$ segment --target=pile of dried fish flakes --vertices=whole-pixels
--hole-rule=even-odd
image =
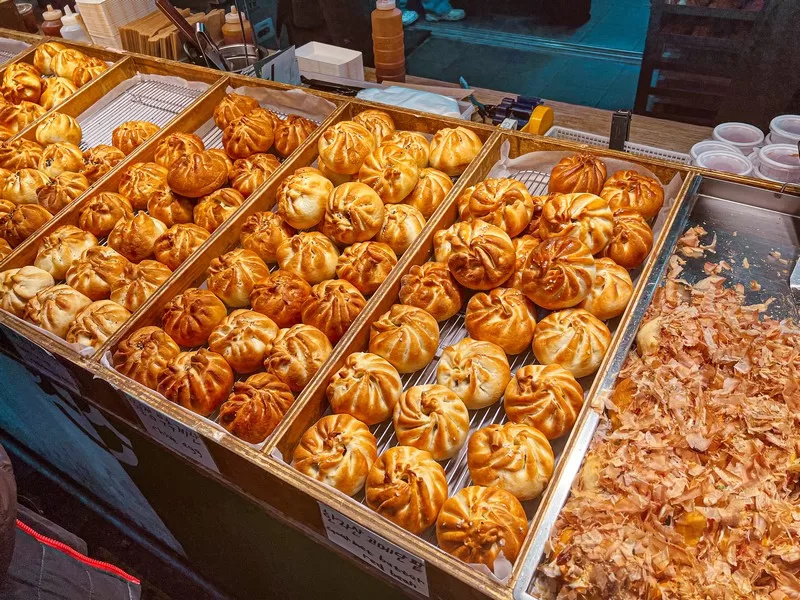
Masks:
[[[615,391],[607,406],[612,417],[601,424],[570,498],[559,516],[538,581],[539,591],[560,599],[749,599],[800,600],[800,329],[795,323],[774,321],[761,314],[766,306],[746,307],[743,287],[725,288],[723,276],[713,275],[689,289],[676,279],[681,265],[675,263],[670,283],[658,291],[637,337],[637,352],[630,353]]]

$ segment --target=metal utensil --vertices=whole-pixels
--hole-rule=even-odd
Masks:
[[[224,71],[229,71],[227,63],[221,54],[219,48],[213,41],[207,31],[204,23],[198,22],[195,29],[196,42],[200,49],[206,62],[207,66]]]
[[[197,42],[194,29],[188,22],[172,4],[169,0],[155,0],[156,5],[176,27],[180,35],[187,41],[196,46]],[[199,47],[198,50],[202,51]]]

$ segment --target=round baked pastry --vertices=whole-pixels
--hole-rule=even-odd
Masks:
[[[507,232],[510,237],[515,237],[524,231],[529,224],[534,214],[534,201],[523,183],[514,179],[497,179],[489,178],[477,184],[469,194],[459,199],[459,210],[462,220],[469,220],[478,219],[498,227]]]
[[[79,173],[84,166],[82,153],[79,147],[69,143],[57,143],[47,146],[44,150],[38,166],[39,171],[40,171],[50,178],[54,178],[65,172]]]
[[[4,239],[0,237],[0,261],[1,261],[8,257],[13,251],[13,249],[9,243]]]
[[[437,368],[437,383],[455,392],[468,409],[475,410],[489,406],[501,398],[511,377],[508,360],[502,348],[492,342],[475,340],[467,337],[444,350]]]
[[[607,174],[606,166],[600,158],[588,153],[578,153],[561,159],[552,170],[548,188],[549,193],[588,193],[599,195],[603,187]]]
[[[588,296],[596,274],[595,261],[589,248],[576,238],[565,237],[547,239],[535,247],[530,253],[522,271],[521,289],[530,300],[549,311],[575,306]]]
[[[25,266],[0,272],[0,309],[20,317],[24,315],[25,308],[29,300],[42,290],[53,286],[55,282],[53,278],[48,272],[33,266]]]
[[[70,48],[65,48],[55,54],[52,59],[50,65],[54,73],[59,77],[63,77],[71,79],[75,69],[79,66],[88,62],[88,58],[86,54],[76,49]]]
[[[432,168],[424,168],[419,171],[418,182],[409,195],[405,198],[404,202],[409,205],[419,210],[427,220],[434,212],[443,201],[453,186],[452,180],[447,174]]]
[[[25,139],[21,138],[16,140],[10,141],[0,142],[0,168],[6,169],[13,172],[26,168],[37,169],[44,149],[38,143]]]
[[[159,374],[166,369],[167,364],[180,353],[180,348],[162,329],[152,326],[147,326],[138,329],[125,339],[119,343],[112,357],[112,364],[117,371],[151,389],[156,390]]]
[[[219,422],[230,433],[251,444],[260,444],[274,431],[294,401],[291,391],[285,384],[269,373],[258,373],[251,376],[243,382],[235,382],[233,391],[226,402],[220,407]]]
[[[280,162],[274,155],[270,154],[259,153],[243,159],[238,159],[233,163],[233,167],[229,174],[230,184],[233,188],[241,193],[244,197],[248,197],[267,181],[271,176],[280,166]]]
[[[584,400],[583,390],[571,373],[557,363],[547,365],[528,365],[519,369],[506,388],[504,399],[504,406],[507,416],[512,422],[530,426],[543,433],[548,440],[556,439],[569,432],[576,421]]]
[[[505,286],[521,289],[522,281],[522,272],[530,254],[535,247],[540,243],[541,239],[530,235],[525,235],[513,239],[516,260],[514,274],[506,281]]]
[[[251,293],[250,300],[253,309],[268,316],[281,328],[288,328],[301,322],[302,306],[311,294],[311,286],[304,280],[295,274],[284,270],[278,270],[255,285]]]
[[[201,345],[206,343],[211,333],[227,315],[227,309],[220,299],[215,296],[211,291],[197,288],[189,288],[166,304],[162,313],[163,328],[181,347],[192,347]]]
[[[333,171],[325,164],[323,160],[319,159],[317,169],[323,176],[333,183],[334,187],[342,184],[354,181],[357,179],[357,174],[339,174]],[[0,110],[2,110],[1,106]]]
[[[448,486],[444,470],[441,465],[434,460],[428,452],[411,447],[397,446],[386,450],[375,462],[370,470],[366,484],[366,502],[370,508],[404,529],[416,534],[420,534],[433,525],[448,494]]]
[[[156,147],[154,155],[154,159],[156,163],[168,169],[180,158],[191,153],[204,151],[205,147],[201,138],[195,134],[191,133],[183,133],[177,132],[169,135],[161,140]]]
[[[461,490],[443,504],[436,522],[437,542],[440,548],[466,563],[473,564],[482,564],[493,570],[500,554],[512,564],[516,559],[523,544],[528,526],[527,516],[520,502],[509,492],[501,488],[493,487],[470,486]]]
[[[326,335],[315,327],[303,324],[298,324],[286,329],[281,330],[275,341],[271,352],[265,363],[268,372],[273,374],[286,384],[294,392],[299,392],[303,390],[332,352],[332,347]]]
[[[541,239],[547,239],[555,237],[572,237],[578,239],[587,246],[592,254],[597,254],[606,246],[611,237],[613,229],[613,215],[606,201],[600,197],[589,193],[574,193],[570,194],[553,194],[544,205],[540,220],[539,230]]]
[[[0,88],[0,139],[4,140],[8,140],[46,112],[45,109],[37,104],[25,101],[15,104],[6,103],[2,97],[2,88]]]
[[[344,280],[327,280],[313,286],[310,296],[303,304],[301,314],[303,323],[315,327],[324,333],[334,345],[345,333],[367,303],[356,287]]]
[[[50,220],[52,216],[47,210],[36,204],[22,204],[17,206],[8,213],[0,213],[0,238],[4,239],[13,247],[18,246],[37,231],[40,227]]]
[[[590,375],[597,370],[611,342],[611,333],[606,325],[586,310],[577,308],[551,313],[537,324],[533,344],[533,351],[538,361],[546,365],[558,363],[578,378]]]
[[[377,146],[377,142],[373,134],[362,125],[353,121],[342,121],[330,127],[320,136],[318,143],[319,160],[328,169],[334,173],[345,175],[352,175],[357,173],[368,156]]]
[[[664,204],[664,188],[658,180],[629,170],[624,170],[613,173],[605,183],[600,194],[609,204],[613,212],[622,209],[632,209],[638,212],[646,219],[656,216]]]
[[[79,215],[79,224],[80,228],[93,234],[99,238],[108,236],[121,219],[133,219],[134,214],[131,205],[125,197],[119,194],[111,192],[101,192],[92,198]]]
[[[92,348],[96,350],[121,327],[130,316],[130,312],[121,306],[109,300],[100,300],[91,303],[79,312],[67,331],[65,339],[69,342]]]
[[[297,229],[310,229],[320,223],[323,219],[328,199],[334,188],[333,184],[317,170],[304,171],[300,173],[296,172],[282,181],[277,190],[276,195],[277,212],[288,225]]]
[[[128,260],[111,248],[106,246],[95,246],[85,250],[80,259],[73,263],[66,274],[66,283],[94,301],[110,298],[111,291],[122,282],[126,266],[130,264]]]
[[[511,493],[519,500],[532,500],[541,495],[552,476],[554,468],[554,453],[548,440],[542,432],[527,424],[507,423],[502,425],[494,424],[478,429],[469,439],[467,459],[471,477],[475,484],[486,487],[499,487]]]
[[[39,190],[52,180],[44,173],[36,169],[29,168],[25,168],[18,171],[4,180],[2,189],[0,193],[3,199],[9,200],[16,204],[36,204],[38,199],[37,195]]]
[[[259,108],[258,101],[254,98],[247,96],[234,93],[230,93],[225,96],[215,109],[213,117],[218,128],[224,131],[232,122],[244,116],[253,110]]]
[[[398,146],[385,145],[377,148],[367,156],[358,173],[358,181],[367,185],[377,193],[383,202],[389,204],[402,202],[412,191],[419,180],[419,170],[414,157]]]
[[[132,216],[126,216],[118,220],[108,235],[108,245],[133,262],[139,262],[152,256],[156,245],[156,240],[167,231],[166,225],[141,211]]]
[[[44,118],[39,124],[36,129],[36,139],[38,143],[44,146],[55,143],[62,142],[69,142],[76,145],[80,144],[82,136],[82,131],[80,126],[74,118],[63,113],[53,112]]]
[[[56,42],[49,42],[43,42],[36,47],[33,59],[33,65],[44,75],[54,75],[52,64],[52,60],[57,53],[66,48],[63,44]]]
[[[158,125],[145,121],[127,121],[115,128],[112,133],[112,145],[122,151],[126,156],[131,154],[138,147],[159,131]]]
[[[425,219],[419,210],[406,204],[392,204],[384,206],[384,218],[380,230],[375,237],[375,241],[387,244],[399,257],[406,251],[421,233],[426,223]]]
[[[386,244],[375,242],[360,242],[347,247],[339,257],[336,269],[337,276],[353,285],[361,293],[367,295],[374,293],[386,279],[397,262],[397,258],[393,250]]]
[[[152,162],[134,164],[125,169],[120,178],[118,187],[119,193],[128,198],[132,206],[137,210],[144,210],[153,194],[167,188],[167,176],[169,171],[164,167]]]
[[[488,290],[503,284],[514,272],[516,259],[513,244],[507,233],[500,228],[479,220],[468,222],[457,222],[447,230],[446,242],[450,247],[447,264],[457,281],[467,288],[477,290]]]
[[[156,260],[167,266],[170,270],[174,271],[206,241],[211,236],[206,229],[190,223],[173,225],[156,240],[153,250]]]
[[[56,281],[64,279],[67,271],[82,255],[85,250],[98,245],[98,240],[94,235],[71,225],[64,225],[42,239],[35,258],[34,265],[50,273]]]
[[[237,308],[249,305],[249,298],[255,284],[269,276],[269,269],[256,253],[246,249],[238,248],[217,257],[212,260],[207,270],[208,278],[208,289],[218,296],[229,307]]]
[[[94,183],[113,169],[118,164],[125,159],[125,155],[119,149],[112,146],[104,145],[98,145],[83,152],[84,164],[81,173],[85,176],[90,183]]]
[[[277,121],[277,124],[274,130],[274,142],[275,150],[282,156],[287,157],[297,149],[317,127],[313,121],[297,115],[288,115],[285,119]]]
[[[396,130],[395,124],[391,116],[384,111],[373,109],[368,109],[356,115],[353,120],[357,123],[363,126],[372,134],[379,145],[382,144],[385,138],[394,134]]]
[[[534,306],[519,290],[511,288],[498,288],[486,293],[475,294],[468,303],[466,312],[465,325],[470,336],[475,339],[489,341],[499,346],[509,355],[519,354],[529,347],[533,339],[536,323]]]
[[[343,366],[330,380],[326,392],[332,410],[339,414],[346,413],[369,425],[377,424],[390,418],[403,390],[400,376],[395,368],[387,361],[379,356],[369,353],[354,353],[348,356]]]
[[[380,145],[393,145],[398,146],[413,156],[420,170],[424,169],[428,167],[430,152],[430,145],[425,135],[419,132],[405,131],[395,131],[395,132],[383,138]]]
[[[173,191],[183,196],[191,198],[198,198],[210,194],[224,185],[228,179],[228,165],[218,154],[205,151],[185,155],[174,162],[167,175],[167,183]]]
[[[424,310],[430,314],[438,321],[444,321],[458,313],[464,303],[464,291],[454,278],[445,264],[432,261],[412,266],[408,273],[402,277],[399,298],[402,304],[416,307]]]
[[[233,372],[221,355],[202,348],[196,351],[182,352],[168,362],[165,369],[158,376],[157,391],[169,400],[203,416],[207,416],[216,411],[228,396],[234,382]]]
[[[642,264],[648,255],[653,245],[653,233],[643,216],[634,209],[619,209],[614,212],[614,228],[609,242],[603,251],[602,255],[609,258],[626,269],[633,269]]]
[[[430,166],[452,176],[460,176],[481,150],[483,143],[475,133],[463,127],[445,128],[438,130],[430,143]]]
[[[423,368],[433,359],[439,343],[439,328],[435,319],[424,310],[411,306],[396,304],[389,310],[371,324],[369,350],[387,360],[401,373],[410,373]]]
[[[4,199],[0,198],[0,214],[6,214],[11,212],[18,206],[14,202]]]
[[[144,260],[137,264],[129,262],[125,267],[121,278],[111,291],[110,299],[124,307],[132,313],[136,311],[171,275],[172,271],[165,265],[155,260]]]
[[[339,254],[334,244],[323,233],[313,232],[301,232],[280,244],[277,250],[277,259],[281,268],[298,275],[311,284],[315,284],[334,277]]]
[[[77,88],[71,79],[59,77],[48,80],[46,88],[42,92],[39,102],[46,110],[50,110],[62,103],[67,98],[77,91]]]
[[[223,133],[222,143],[227,154],[233,159],[246,158],[257,153],[265,153],[272,147],[274,139],[274,122],[268,111],[264,109],[254,109],[245,115],[234,120],[226,127]]]
[[[277,213],[270,211],[253,213],[245,222],[240,232],[240,242],[243,247],[256,253],[264,261],[269,264],[277,263],[277,250],[280,245],[295,235],[296,231],[283,220]]]
[[[24,314],[24,319],[59,337],[64,338],[80,311],[92,303],[90,299],[67,285],[60,284],[40,290],[27,302]]]
[[[348,245],[356,242],[369,240],[380,231],[384,218],[384,205],[377,193],[363,183],[353,182],[343,184],[334,189],[327,202],[323,225],[324,233],[341,245]]]
[[[147,203],[147,212],[154,218],[164,223],[168,228],[178,224],[192,223],[193,219],[193,213],[195,206],[190,200],[174,193],[166,186],[155,191],[151,194]]]
[[[92,64],[88,63],[79,65],[73,72],[71,80],[73,84],[77,89],[88,83],[108,70],[108,65],[99,60],[99,64]]]
[[[279,332],[278,326],[268,317],[260,313],[250,310],[241,309],[234,311],[223,319],[220,323],[211,333],[208,340],[209,349],[222,355],[234,371],[241,374],[251,373],[260,369],[268,355]]]
[[[324,416],[313,426],[303,434],[294,452],[292,463],[295,469],[350,496],[354,496],[363,488],[371,467],[377,458],[377,441],[364,423],[346,414]]]
[[[223,188],[217,190],[206,196],[202,197],[198,203],[194,206],[193,215],[195,224],[205,229],[211,234],[224,223],[223,222],[234,214],[244,202],[244,198],[242,194],[233,188]]]
[[[27,63],[20,62],[18,63],[13,63],[5,69],[2,81],[2,94],[6,102],[14,104],[18,104],[23,101],[26,101],[38,104],[44,87],[44,82],[39,73],[37,68]]]
[[[627,306],[633,293],[633,284],[628,271],[609,258],[598,258],[596,262],[596,275],[594,283],[588,295],[577,307],[587,310],[599,319],[604,321],[613,318],[622,314]]]
[[[233,170],[233,161],[227,155],[224,150],[216,148],[212,148],[207,150],[210,154],[217,156],[223,160],[227,167],[228,175],[229,179]]]

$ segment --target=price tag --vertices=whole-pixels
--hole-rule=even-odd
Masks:
[[[27,366],[35,370],[40,374],[48,378],[51,382],[77,394],[81,396],[81,390],[76,378],[62,362],[50,352],[9,327],[4,327],[4,332],[9,341],[14,347],[21,361]]]
[[[429,597],[429,592],[425,562],[421,559],[376,534],[322,503],[319,503],[323,523],[329,540],[358,558],[420,594]]]
[[[219,471],[202,437],[199,433],[184,425],[153,407],[120,390],[132,408],[137,414],[147,432],[163,444],[193,461],[199,463],[209,469],[218,473]]]

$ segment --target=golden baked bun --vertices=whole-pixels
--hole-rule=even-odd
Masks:
[[[171,270],[163,264],[154,260],[144,260],[137,264],[128,262],[123,271],[121,279],[113,288],[110,295],[110,299],[124,307],[132,313],[136,311],[172,274]]]
[[[167,181],[168,169],[153,162],[135,163],[124,170],[120,178],[118,187],[119,193],[127,198],[135,210],[144,210],[153,194],[167,188]]]
[[[534,427],[525,424],[507,423],[502,425],[492,424],[477,430],[469,439],[467,459],[471,477],[475,484],[486,487],[499,487],[511,493],[519,500],[531,500],[539,497],[552,477],[554,466],[554,453],[548,440],[543,433]]]
[[[653,246],[653,232],[642,215],[633,209],[619,209],[614,212],[614,228],[609,242],[603,251],[602,256],[607,257],[626,269],[634,269],[643,263]]]
[[[280,423],[285,414],[294,402],[294,398],[289,388],[274,376],[268,373],[257,373],[243,381],[236,382],[228,400],[220,406],[219,423],[230,433],[251,444],[260,444],[271,434]]]
[[[189,288],[166,304],[162,312],[163,329],[182,347],[192,347],[201,345],[206,343],[211,333],[227,315],[227,309],[220,299],[215,296],[211,291],[195,288]]]
[[[595,260],[587,246],[577,239],[568,237],[559,237],[546,240],[535,247],[530,253],[522,271],[521,289],[529,299],[539,306],[548,310],[555,310],[575,306],[588,296],[596,274]]]
[[[664,204],[664,188],[658,180],[629,170],[624,170],[613,173],[605,183],[600,194],[609,204],[613,212],[622,209],[633,209],[640,213],[646,220],[656,216]]]
[[[245,158],[258,153],[265,153],[272,147],[274,139],[274,122],[265,109],[254,109],[247,114],[232,121],[224,130],[222,141],[226,153],[233,159]]]
[[[48,80],[47,87],[42,92],[39,102],[46,110],[50,110],[57,106],[70,96],[77,91],[77,87],[73,83],[71,79],[58,77],[53,79]]]
[[[27,303],[24,314],[24,319],[59,337],[64,338],[80,311],[92,303],[90,299],[65,284],[58,284],[38,291]]]
[[[284,179],[279,186],[276,193],[276,211],[289,226],[298,229],[309,229],[319,224],[323,219],[328,199],[334,188],[333,184],[318,171],[314,170],[295,173]]]
[[[357,182],[343,184],[334,189],[329,197],[323,222],[323,232],[336,242],[342,245],[348,245],[356,242],[369,240],[380,231],[384,218],[384,206],[380,196],[365,184]]]
[[[353,121],[342,121],[330,127],[320,136],[318,143],[319,160],[328,169],[334,173],[345,175],[353,175],[357,173],[368,156],[377,146],[377,142],[373,134],[362,125]]]
[[[428,452],[411,447],[397,446],[385,451],[375,462],[370,470],[366,484],[366,502],[370,508],[404,529],[416,534],[420,534],[433,525],[448,495],[448,487],[444,470],[440,464],[436,462]]]
[[[475,340],[468,337],[444,349],[437,370],[437,383],[453,391],[464,403],[468,409],[475,410],[492,405],[501,398],[511,377],[508,360],[502,348],[492,342]]]
[[[211,234],[218,228],[240,208],[244,201],[244,197],[236,190],[232,188],[223,188],[217,190],[206,196],[202,197],[198,203],[193,207],[193,216],[195,224],[205,229]]]
[[[0,198],[0,214],[6,214],[11,212],[18,206],[14,202],[4,199]]]
[[[67,271],[73,263],[79,260],[85,250],[98,245],[98,240],[94,235],[71,225],[64,225],[42,239],[35,258],[34,265],[48,272],[57,280],[63,280]]]
[[[74,118],[63,113],[53,112],[44,118],[39,124],[36,129],[35,135],[38,143],[44,146],[55,143],[62,142],[68,142],[79,146],[82,138],[82,131],[80,126]]]
[[[211,236],[206,229],[190,223],[174,225],[157,239],[153,249],[156,260],[167,266],[170,270],[174,271],[199,248]]]
[[[475,294],[468,303],[466,312],[465,325],[470,337],[480,340],[489,341],[498,345],[509,355],[519,354],[527,349],[532,341],[536,324],[534,306],[519,290],[511,288],[498,288],[486,293]]]
[[[586,310],[577,308],[551,313],[537,324],[533,344],[533,351],[538,361],[546,365],[557,363],[569,371],[577,378],[590,375],[597,370],[611,342],[611,333],[606,325]]]
[[[47,41],[38,45],[35,50],[33,60],[33,65],[44,75],[53,75],[52,61],[56,54],[67,47],[62,44],[57,42]]]
[[[371,324],[369,351],[386,359],[401,373],[410,373],[423,368],[433,359],[439,343],[439,325],[432,316],[423,310],[415,307],[396,304],[389,310]]]
[[[0,140],[8,141],[18,133],[38,116],[34,114],[35,109],[27,110],[23,109],[23,102],[17,105],[6,102],[2,97],[2,88],[0,88]],[[24,106],[38,107],[44,114],[44,109],[35,104],[28,102],[24,102]]]
[[[101,61],[100,64],[88,64],[88,63],[79,65],[73,72],[71,80],[76,89],[82,87],[108,70],[108,65]]]
[[[389,204],[399,203],[409,195],[417,184],[419,179],[419,169],[413,156],[398,146],[385,145],[377,148],[367,156],[358,173],[358,181],[367,185],[375,191],[384,203]]]
[[[286,329],[281,330],[275,341],[271,352],[265,363],[266,369],[287,385],[294,392],[299,392],[303,390],[332,352],[332,346],[326,335],[315,327],[303,324],[298,324]]]
[[[39,190],[52,180],[44,173],[36,169],[28,168],[24,168],[11,175],[4,180],[2,190],[0,190],[0,195],[3,199],[8,200],[16,204],[36,204],[38,199],[37,195]]]
[[[8,257],[13,251],[13,249],[9,243],[4,239],[0,237],[0,261],[1,261]]]
[[[281,244],[277,250],[277,259],[280,267],[301,277],[312,285],[334,277],[339,254],[334,244],[323,233],[313,232],[301,232]]]
[[[459,312],[464,302],[464,291],[444,263],[432,261],[412,266],[408,273],[402,277],[399,298],[402,304],[416,307],[424,310],[430,314],[438,321],[445,321]]]
[[[151,137],[158,133],[159,129],[158,125],[145,121],[128,121],[123,123],[113,130],[112,135],[112,145],[122,151],[126,156],[129,155],[137,148]]]
[[[38,143],[23,138],[11,141],[0,142],[0,168],[6,169],[13,172],[26,168],[30,168],[37,169],[44,149]]]
[[[524,235],[513,239],[516,260],[514,273],[505,283],[505,287],[512,287],[517,289],[521,289],[522,281],[522,273],[525,265],[531,252],[541,242],[540,238],[529,235]]]
[[[313,286],[310,295],[303,305],[301,314],[303,323],[315,327],[324,333],[334,345],[345,333],[366,304],[366,300],[354,286],[345,280],[327,280]]]
[[[112,290],[122,282],[126,266],[130,264],[128,260],[108,246],[95,246],[84,251],[80,259],[72,264],[65,276],[67,284],[94,301],[108,299]]]
[[[42,290],[54,286],[55,282],[53,278],[48,272],[33,266],[25,266],[21,268],[6,270],[0,273],[0,309],[20,317],[24,315],[25,308],[29,300]]]
[[[81,65],[87,63],[88,59],[87,55],[77,49],[69,48],[65,48],[55,54],[51,61],[50,65],[54,73],[59,77],[63,77],[71,79],[75,69]]]
[[[418,182],[409,195],[405,198],[404,202],[409,205],[419,210],[426,219],[429,219],[438,207],[443,201],[453,186],[452,179],[446,174],[433,168],[424,168],[419,171]]]
[[[205,147],[201,138],[195,134],[191,133],[183,133],[177,132],[169,135],[161,140],[155,148],[154,159],[156,163],[168,169],[180,158],[188,154],[205,151]]]
[[[284,120],[278,120],[277,125],[274,130],[274,143],[275,149],[282,157],[287,157],[297,149],[318,126],[312,121],[297,115],[288,115]]]
[[[332,410],[338,414],[346,413],[368,425],[374,425],[390,418],[403,390],[399,373],[388,361],[374,354],[357,352],[349,355],[344,364],[330,379],[326,392]]]
[[[223,356],[234,371],[241,374],[251,373],[261,369],[279,332],[278,326],[268,317],[260,313],[250,310],[241,309],[234,311],[224,318],[211,333],[208,340],[209,349]]]
[[[588,311],[601,320],[607,320],[622,314],[630,301],[633,291],[633,283],[627,270],[608,258],[598,258],[596,262],[596,277],[589,294],[578,306]]]
[[[240,232],[240,242],[243,247],[254,252],[264,261],[269,264],[277,263],[277,250],[280,245],[294,236],[297,232],[283,220],[281,216],[271,211],[253,213],[245,222]]]
[[[13,247],[18,246],[37,231],[40,227],[50,220],[52,216],[47,210],[36,204],[19,204],[11,212],[5,213],[0,213],[0,238],[4,239]]]
[[[212,193],[224,185],[228,179],[228,167],[225,161],[217,154],[206,151],[185,155],[177,160],[169,170],[167,177],[167,183],[174,192],[190,198],[199,198]]]
[[[489,178],[477,184],[463,202],[459,199],[459,210],[462,220],[467,220],[479,219],[502,229],[511,237],[515,237],[524,231],[531,221],[534,211],[534,201],[523,183],[514,179],[497,179]]]
[[[375,241],[387,244],[398,256],[402,255],[413,243],[421,233],[426,223],[425,219],[420,211],[411,206],[403,204],[392,204],[384,206],[384,218],[379,231],[375,237]]]
[[[470,486],[461,490],[445,502],[441,509],[436,522],[437,543],[444,551],[469,564],[482,564],[493,570],[500,555],[513,564],[520,552],[528,527],[527,517],[523,507],[513,494],[501,488],[493,487]]]
[[[288,328],[301,322],[302,307],[311,294],[311,286],[303,279],[290,271],[278,270],[256,284],[251,293],[250,300],[252,309],[269,317],[281,328]]]
[[[230,93],[225,96],[215,109],[213,117],[218,128],[224,131],[232,122],[244,116],[253,110],[259,107],[258,101],[254,98],[240,94]]]
[[[164,187],[155,191],[151,194],[147,203],[147,212],[154,218],[164,223],[168,228],[178,224],[192,223],[194,217],[193,214],[195,206],[189,199],[178,195],[172,192],[168,187]]]
[[[37,169],[52,179],[65,172],[77,173],[81,171],[84,165],[82,152],[78,146],[70,143],[58,143],[47,146],[44,150]]]
[[[420,170],[422,170],[428,167],[430,154],[430,145],[425,135],[419,132],[407,131],[396,131],[392,134],[388,135],[382,139],[381,145],[393,145],[398,146],[413,156]]]
[[[379,145],[382,144],[385,138],[394,134],[396,130],[395,124],[391,116],[384,111],[373,109],[368,109],[354,116],[353,121],[363,126],[372,134]]]
[[[119,343],[112,357],[112,364],[119,373],[134,380],[151,389],[156,390],[159,374],[166,369],[167,364],[180,353],[180,348],[162,329],[152,326],[147,326],[138,329]]]
[[[118,164],[125,159],[125,154],[120,150],[112,146],[104,145],[99,145],[84,151],[83,155],[84,159],[84,165],[81,172],[87,179],[90,183],[94,183],[113,169]]]
[[[430,143],[430,166],[452,176],[460,176],[481,150],[483,143],[475,133],[463,127],[445,128],[438,130]]]
[[[125,216],[119,220],[108,235],[108,245],[133,262],[139,262],[152,256],[156,245],[156,240],[167,231],[166,225],[141,211],[132,216]]]
[[[13,104],[18,104],[23,101],[35,103],[39,103],[45,84],[38,71],[34,66],[26,63],[13,63],[5,69],[2,81],[2,94],[6,101]]]
[[[340,185],[354,181],[357,179],[357,174],[341,174],[334,172],[331,168],[326,165],[322,159],[319,159],[318,164],[318,170],[323,176],[332,182],[334,186]]]
[[[600,158],[588,153],[579,153],[561,159],[553,169],[548,186],[549,193],[588,193],[599,195],[605,182],[607,173],[606,166]]]
[[[570,194],[553,194],[544,205],[540,221],[539,230],[541,239],[547,239],[555,237],[572,237],[578,239],[587,246],[592,254],[597,254],[606,246],[611,237],[613,229],[613,215],[606,201],[600,197],[589,193],[574,193]]]
[[[208,289],[218,296],[226,305],[233,308],[249,306],[249,297],[256,283],[269,276],[269,270],[266,264],[259,258],[257,254],[247,249],[237,248],[213,259],[207,268],[208,281],[207,279]]]
[[[266,182],[280,166],[280,162],[274,155],[270,154],[259,153],[251,155],[249,158],[237,159],[233,164],[233,169],[229,172],[230,183],[231,187],[240,192],[244,197],[248,197]]]
[[[100,300],[91,303],[79,312],[67,331],[65,338],[67,342],[97,349],[120,328],[132,314],[121,306],[109,300]]]
[[[377,458],[377,441],[364,423],[346,414],[324,416],[304,433],[294,451],[292,465],[300,472],[338,490],[346,495],[353,496],[363,488],[371,467]]]
[[[513,274],[516,259],[513,244],[507,233],[500,228],[476,219],[470,222],[457,222],[447,230],[445,239],[450,248],[447,258],[448,267],[458,282],[465,287],[475,290],[488,290],[503,284]]]
[[[576,421],[584,400],[583,390],[572,374],[559,364],[527,365],[517,371],[505,391],[504,406],[507,415],[511,422],[530,426],[543,433],[546,438],[550,440],[558,438],[570,431]]]
[[[124,196],[111,192],[101,192],[92,198],[79,215],[78,223],[81,229],[90,232],[99,238],[108,236],[121,219],[133,219],[134,214],[132,206]]]
[[[182,352],[168,362],[166,367],[158,376],[157,391],[169,400],[203,416],[207,416],[217,410],[227,397],[234,383],[233,373],[225,360],[217,353],[202,348],[196,351]]]
[[[388,277],[397,262],[397,256],[388,244],[377,242],[360,242],[347,247],[338,259],[336,273],[339,278],[350,283],[362,294],[369,295],[375,292]]]

